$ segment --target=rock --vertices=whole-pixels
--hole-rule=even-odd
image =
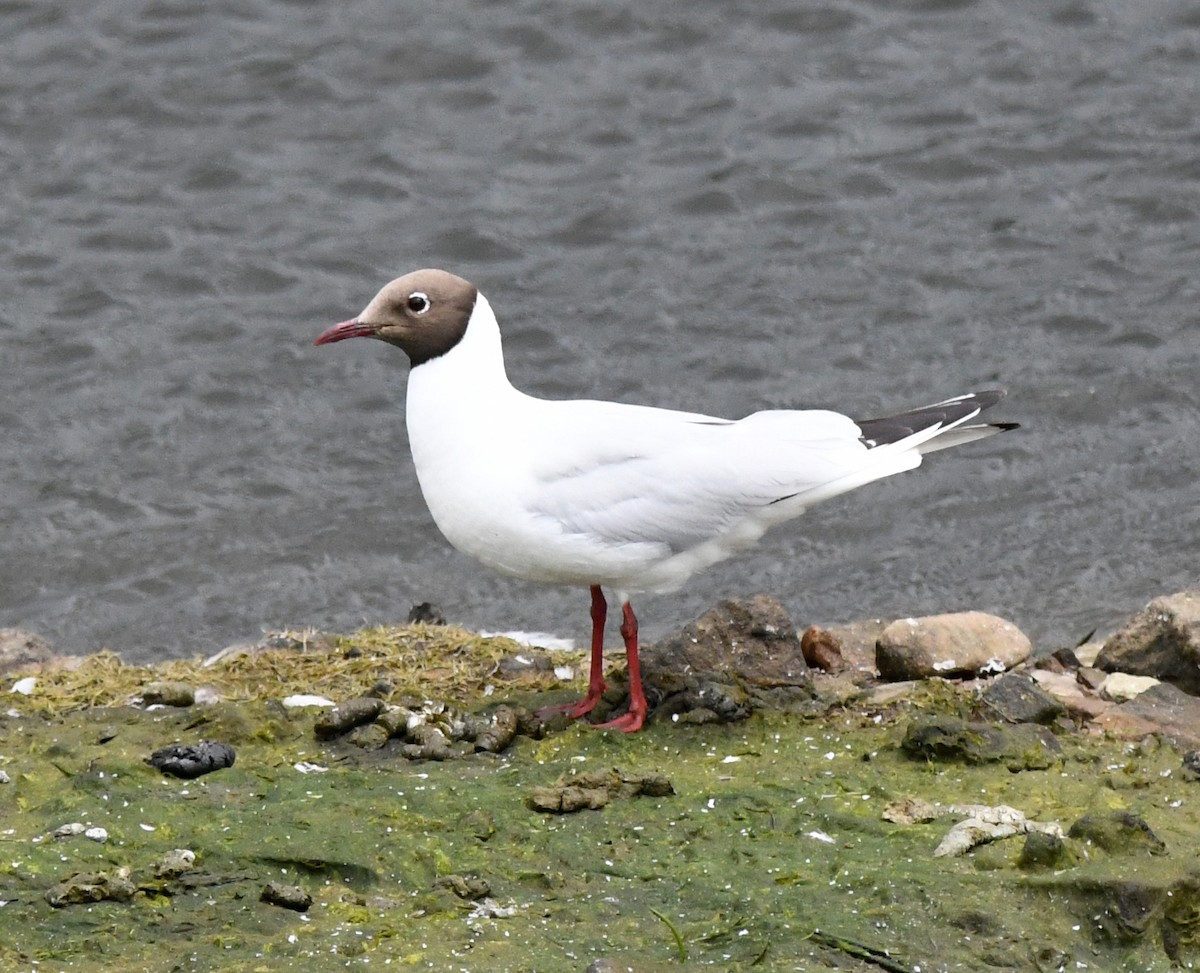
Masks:
[[[1190,750],[1183,755],[1182,766],[1182,775],[1186,780],[1195,781],[1200,780],[1200,750]]]
[[[1028,658],[1032,650],[1030,640],[1012,623],[993,615],[974,611],[896,620],[885,628],[877,643],[876,664],[882,677],[889,681],[941,677],[968,677],[1007,670]]]
[[[472,875],[462,875],[452,874],[438,878],[434,884],[434,888],[446,888],[453,892],[458,898],[469,901],[481,899],[491,894],[490,884],[485,879]]]
[[[69,905],[93,903],[108,900],[122,902],[130,902],[136,891],[136,886],[129,880],[127,869],[120,869],[111,873],[82,873],[74,875],[50,888],[44,896],[47,903],[54,908],[61,908]]]
[[[195,852],[189,849],[174,849],[153,864],[152,869],[154,876],[161,879],[173,879],[194,868],[196,857]]]
[[[1025,870],[1047,870],[1058,869],[1073,864],[1073,858],[1061,834],[1056,834],[1051,832],[1029,831],[1017,863],[1019,867]]]
[[[1096,660],[1103,648],[1104,643],[1100,641],[1089,641],[1081,645],[1076,646],[1073,651],[1076,658],[1081,666],[1094,667]]]
[[[1122,672],[1112,672],[1105,677],[1099,688],[1100,695],[1117,703],[1133,699],[1155,686],[1160,684],[1160,680],[1153,677],[1132,675]]]
[[[1065,706],[1070,716],[1087,720],[1095,719],[1099,715],[1115,708],[1115,704],[1110,701],[1101,699],[1078,681],[1077,676],[1069,673],[1057,673],[1045,670],[1033,670],[1029,674],[1041,688],[1051,694]]]
[[[669,673],[682,677],[714,677],[760,687],[808,686],[810,679],[799,638],[788,614],[777,599],[759,594],[748,600],[729,600],[706,612],[679,632],[646,649],[643,653],[643,671]]]
[[[1061,761],[1061,748],[1052,734],[1042,727],[1026,724],[1003,726],[980,722],[968,722],[952,717],[937,717],[914,721],[908,728],[900,748],[913,757],[933,761],[961,761],[969,764],[1002,763],[1012,772],[1028,769],[1047,769]]]
[[[1125,626],[1107,640],[1095,663],[1096,667],[1111,672],[1118,671],[1157,678],[1175,685],[1192,695],[1200,695],[1200,590],[1191,590],[1154,599]]]
[[[1080,666],[1076,671],[1076,681],[1081,685],[1094,692],[1099,692],[1106,678],[1110,675],[1102,671],[1091,666]]]
[[[345,733],[358,726],[373,722],[385,709],[384,701],[374,697],[359,697],[347,701],[320,715],[314,723],[314,732],[319,739],[331,739]]]
[[[1166,844],[1155,835],[1148,825],[1141,817],[1126,811],[1112,811],[1085,815],[1072,824],[1067,834],[1069,838],[1086,842],[1114,854],[1132,854],[1147,853],[1153,855],[1166,854]]]
[[[313,900],[311,895],[300,886],[282,884],[271,882],[264,887],[260,895],[261,901],[293,910],[299,912],[306,912],[311,905]]]
[[[445,615],[440,608],[428,602],[422,602],[411,607],[406,620],[410,624],[424,624],[442,626],[447,625]]]
[[[1184,747],[1200,747],[1200,698],[1186,693],[1169,683],[1160,683],[1127,702],[1113,709],[1114,719],[1133,719],[1148,724],[1151,731],[1160,733],[1177,745]],[[1108,728],[1109,724],[1101,718],[1100,723]]]
[[[992,682],[982,694],[981,701],[988,708],[1007,721],[1014,723],[1035,723],[1049,726],[1066,713],[1066,706],[1052,695],[1040,688],[1031,677],[1022,673],[1009,673]]]
[[[56,656],[56,652],[48,642],[36,634],[15,628],[0,628],[0,673],[7,673],[43,664],[50,661]]]
[[[857,672],[874,675],[876,668],[876,646],[879,638],[889,623],[880,619],[867,619],[840,625],[832,625],[822,626],[822,630],[838,642],[842,659],[846,667]]]
[[[210,741],[203,741],[193,745],[173,745],[156,750],[145,762],[164,773],[186,779],[192,779],[234,765],[236,758],[235,750],[227,744]]]
[[[836,672],[846,667],[846,663],[843,657],[840,640],[827,630],[811,625],[801,636],[801,650],[806,663],[810,668],[822,670],[826,672]]]

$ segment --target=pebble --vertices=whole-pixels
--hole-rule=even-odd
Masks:
[[[313,900],[311,895],[300,886],[280,884],[272,882],[267,884],[263,889],[260,896],[261,901],[300,912],[306,912],[311,905]]]
[[[1135,698],[1150,689],[1160,684],[1160,680],[1154,677],[1133,675],[1123,672],[1112,672],[1105,678],[1099,689],[1101,696],[1117,702],[1121,702]]]
[[[196,853],[189,849],[174,849],[162,858],[155,862],[152,867],[155,877],[169,879],[176,878],[194,867],[196,859]]]

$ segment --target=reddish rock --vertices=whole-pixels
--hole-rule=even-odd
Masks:
[[[806,664],[811,668],[819,669],[830,673],[839,671],[847,666],[843,657],[840,642],[831,632],[812,625],[801,636],[801,648]]]
[[[1190,695],[1167,683],[1161,683],[1117,707],[1116,711],[1132,725],[1137,721],[1144,721],[1150,724],[1154,730],[1175,744],[1182,747],[1200,747],[1200,698]]]
[[[878,619],[867,619],[840,625],[829,625],[821,627],[833,638],[837,640],[843,661],[847,668],[864,673],[875,674],[876,643],[889,622]]]
[[[1097,668],[1110,672],[1117,671],[1158,678],[1194,695],[1200,695],[1200,589],[1156,598],[1107,641],[1095,662]]]
[[[1016,626],[1004,619],[981,612],[973,611],[897,620],[886,627],[877,642],[876,663],[882,677],[890,681],[939,677],[971,677],[979,674],[998,673],[1011,668],[1028,658],[1031,653],[1031,642]]]

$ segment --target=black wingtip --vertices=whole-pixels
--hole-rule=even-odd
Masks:
[[[864,442],[873,447],[897,441],[923,429],[939,424],[947,426],[992,407],[1007,395],[1007,390],[996,388],[965,394],[891,416],[857,421]],[[1018,423],[986,423],[1000,432],[1020,428]]]

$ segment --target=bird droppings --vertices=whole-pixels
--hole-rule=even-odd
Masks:
[[[675,792],[668,778],[663,774],[655,772],[644,774],[624,773],[614,768],[609,770],[585,772],[560,776],[553,785],[533,788],[525,801],[532,810],[553,813],[569,813],[586,809],[600,809],[616,798],[626,799],[642,795],[649,797],[673,796]]]

